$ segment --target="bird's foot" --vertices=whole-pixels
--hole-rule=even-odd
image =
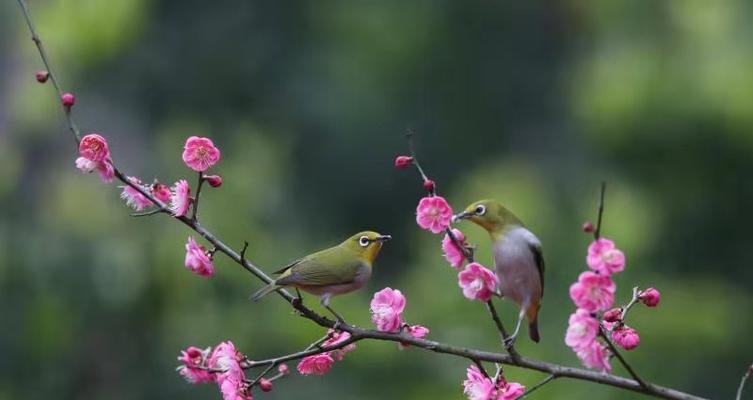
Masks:
[[[336,331],[340,331],[342,326],[347,325],[347,323],[339,316],[337,316],[335,322],[333,326],[333,329]]]

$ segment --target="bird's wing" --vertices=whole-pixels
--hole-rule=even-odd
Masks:
[[[278,270],[273,272],[273,274],[282,274],[282,273],[298,264],[303,260],[300,259],[295,261],[294,261],[286,266]]]
[[[540,243],[537,241],[535,242],[529,242],[529,248],[533,255],[539,274],[541,285],[542,292],[541,293],[543,298],[544,286],[544,282],[545,262],[543,256],[542,248]]]
[[[280,285],[287,285],[296,284],[310,286],[324,286],[349,283],[354,281],[358,274],[362,263],[357,257],[342,257],[341,253],[325,250],[300,260],[300,261],[291,267],[289,273],[276,281]]]

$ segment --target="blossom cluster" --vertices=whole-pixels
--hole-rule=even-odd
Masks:
[[[513,400],[518,398],[525,393],[525,386],[515,382],[508,382],[501,373],[493,380],[480,371],[476,365],[472,365],[467,368],[467,379],[463,382],[464,394],[471,400]]]
[[[619,346],[627,350],[635,349],[640,344],[640,337],[637,331],[623,323],[626,311],[623,307],[612,308],[614,303],[616,287],[611,275],[622,271],[625,266],[625,254],[618,249],[613,241],[600,236],[589,245],[586,262],[590,270],[581,273],[576,281],[570,288],[570,297],[578,309],[570,316],[564,342],[574,351],[585,367],[611,372],[609,361],[610,354],[606,344],[599,340],[602,329],[611,336],[612,340]],[[637,300],[652,308],[659,303],[659,293],[655,288],[651,288],[637,293]],[[593,231],[592,225],[584,223],[584,231],[589,232]]]
[[[298,372],[303,375],[325,375],[331,368],[335,361],[341,361],[346,353],[355,350],[356,346],[354,342],[338,349],[304,357],[299,363],[297,367]],[[328,339],[321,344],[323,348],[334,346],[344,342],[351,338],[351,334],[347,332],[342,332],[331,329],[328,332]]]
[[[187,381],[194,384],[203,383],[216,383],[222,395],[224,400],[252,400],[251,389],[246,379],[242,363],[246,360],[245,356],[239,352],[230,340],[219,344],[214,348],[201,349],[194,347],[190,347],[182,351],[177,360],[183,363],[176,369]]]
[[[429,329],[421,325],[411,325],[404,322],[402,318],[402,314],[406,305],[406,299],[400,290],[394,289],[387,287],[375,293],[370,304],[371,318],[379,331],[395,333],[402,331],[415,338],[423,338],[430,332]],[[408,343],[399,343],[399,348],[402,349],[409,347]]]

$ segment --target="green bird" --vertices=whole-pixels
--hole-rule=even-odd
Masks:
[[[253,301],[257,301],[273,291],[283,287],[292,287],[319,296],[321,304],[335,316],[339,321],[343,321],[342,317],[328,305],[331,297],[352,292],[361,288],[367,283],[371,276],[373,263],[380,251],[384,242],[391,239],[391,235],[382,235],[373,231],[363,231],[352,236],[338,245],[309,255],[297,260],[274,273],[281,275],[271,283],[258,291],[249,298]]]
[[[533,342],[539,342],[538,315],[543,295],[545,265],[540,241],[513,213],[494,200],[481,200],[470,204],[463,212],[453,216],[453,221],[468,220],[487,230],[491,238],[494,258],[495,272],[498,279],[498,291],[501,296],[509,298],[521,308],[516,327],[513,333],[505,344],[509,347],[516,340],[523,318],[527,318],[529,323],[528,333]]]

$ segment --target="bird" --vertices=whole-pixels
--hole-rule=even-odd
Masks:
[[[266,295],[280,288],[287,287],[292,287],[314,295],[319,296],[321,305],[331,312],[340,323],[344,322],[343,318],[329,306],[331,297],[352,292],[361,288],[367,283],[372,274],[372,266],[384,243],[392,238],[390,235],[383,235],[373,231],[363,231],[353,235],[338,245],[310,254],[291,263],[274,273],[280,275],[276,279],[249,297],[251,301],[257,301]]]
[[[464,211],[453,216],[453,221],[467,220],[480,226],[489,233],[492,243],[495,271],[498,281],[497,294],[513,301],[521,308],[514,332],[505,342],[506,347],[512,346],[519,332],[523,318],[527,318],[529,337],[535,342],[539,343],[538,316],[543,296],[545,263],[540,240],[510,211],[495,200],[486,199],[471,203]]]

